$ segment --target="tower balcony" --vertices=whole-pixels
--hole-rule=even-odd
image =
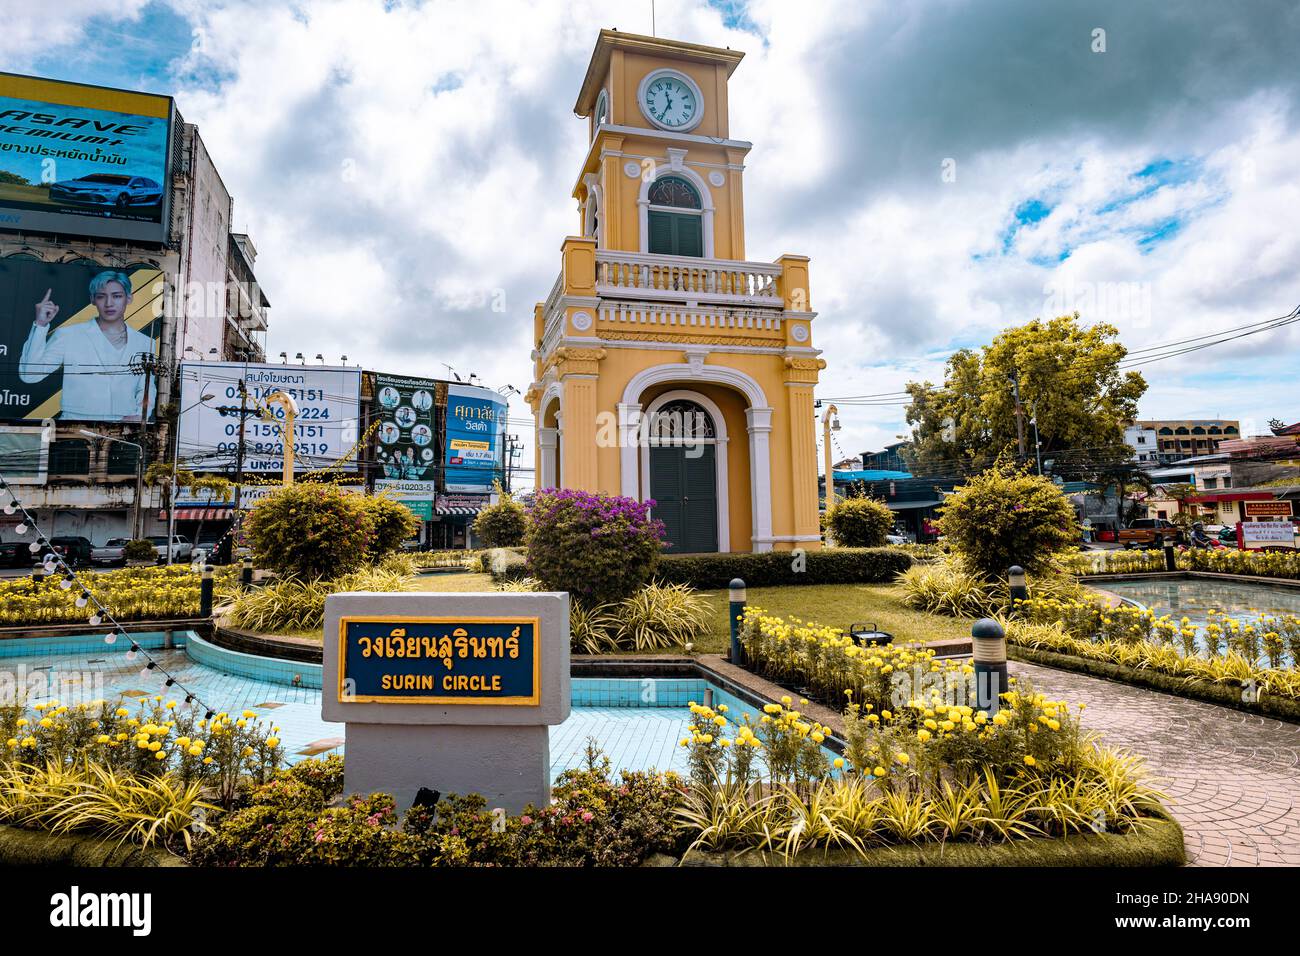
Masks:
[[[597,249],[594,240],[571,238],[564,243],[563,267],[545,302],[539,307],[537,360],[544,362],[566,340],[641,340],[657,342],[716,340],[759,346],[810,345],[805,327],[788,343],[788,320],[813,318],[808,302],[808,259],[798,256],[785,256],[773,263],[713,259]]]

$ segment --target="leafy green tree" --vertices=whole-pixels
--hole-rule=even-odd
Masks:
[[[367,550],[367,559],[375,563],[387,555],[397,552],[405,541],[416,533],[420,526],[419,520],[410,509],[398,502],[382,495],[365,497],[365,508],[374,527],[374,532]]]
[[[960,349],[949,358],[942,386],[912,382],[906,388],[912,400],[907,411],[913,442],[905,452],[917,473],[974,474],[990,466],[1006,449],[1017,450],[1017,418],[1012,382],[1018,381],[1027,461],[1034,458],[1034,433],[1029,419],[1036,417],[1043,458],[1066,449],[1097,448],[1122,444],[1123,422],[1136,417],[1138,400],[1147,388],[1140,373],[1119,369],[1127,349],[1117,341],[1118,329],[1104,322],[1086,328],[1077,313],[1007,329],[981,350]]]
[[[376,529],[365,496],[347,493],[333,484],[301,482],[277,488],[253,506],[243,523],[243,531],[253,548],[258,564],[276,571],[283,576],[305,579],[333,578],[359,568],[369,555]]]

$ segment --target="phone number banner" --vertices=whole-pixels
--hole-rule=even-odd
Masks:
[[[238,454],[240,414],[240,381],[244,382],[248,394],[243,467],[244,475],[277,475],[283,472],[284,441],[282,408],[275,404],[268,405],[273,419],[265,420],[256,410],[275,392],[284,392],[294,399],[299,410],[294,425],[294,472],[305,472],[334,466],[340,458],[353,450],[359,436],[361,369],[284,365],[202,362],[181,365],[181,416],[179,428],[179,458],[183,466],[196,471],[235,471]],[[358,470],[356,455],[338,467],[350,473]]]

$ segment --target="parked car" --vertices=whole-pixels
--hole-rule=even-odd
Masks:
[[[91,563],[94,546],[90,540],[83,536],[57,536],[49,539],[50,548],[59,554],[66,563],[71,567],[87,565]]]
[[[92,551],[91,560],[95,565],[111,565],[124,564],[126,559],[124,552],[128,539],[124,538],[111,538],[102,546],[95,547]]]
[[[1156,548],[1158,536],[1165,543],[1173,544],[1180,542],[1182,535],[1178,527],[1169,520],[1161,518],[1147,518],[1133,520],[1127,528],[1121,529],[1118,534],[1118,543],[1127,549],[1137,547]]]
[[[0,567],[7,568],[32,568],[36,556],[31,553],[28,543],[0,543]]]
[[[51,201],[110,207],[120,210],[135,207],[160,205],[162,198],[162,188],[156,181],[147,178],[119,174],[101,173],[53,183],[48,191]]]
[[[172,538],[172,563],[190,561],[193,551],[193,546],[185,536],[175,534]],[[153,544],[160,563],[167,562],[168,551],[167,536],[163,536],[151,536],[147,539]]]

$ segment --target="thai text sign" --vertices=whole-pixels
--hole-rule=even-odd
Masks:
[[[156,242],[167,240],[169,222],[172,103],[168,97],[0,73],[0,228]]]
[[[539,618],[535,617],[413,617],[385,616],[368,617],[343,616],[339,619],[338,690],[340,703],[376,703],[538,705],[540,698]]]
[[[1288,517],[1292,515],[1292,503],[1288,500],[1243,502],[1246,516],[1253,517],[1275,516]]]
[[[1265,546],[1270,545],[1294,546],[1296,531],[1295,527],[1290,521],[1255,521],[1242,523],[1240,527],[1243,546],[1248,547],[1255,545]]]

